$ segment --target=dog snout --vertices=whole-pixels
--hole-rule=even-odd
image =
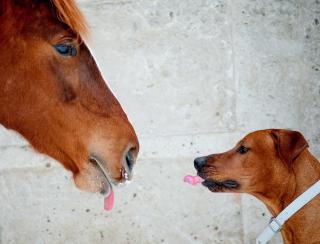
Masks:
[[[194,162],[194,166],[196,169],[196,170],[200,171],[206,163],[207,159],[207,157],[199,157],[195,159]]]

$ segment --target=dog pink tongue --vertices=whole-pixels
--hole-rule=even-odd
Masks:
[[[114,193],[112,189],[111,190],[111,191],[107,197],[105,197],[104,202],[104,209],[107,211],[111,211],[114,205]]]
[[[188,183],[192,185],[196,185],[203,182],[204,181],[201,177],[197,176],[188,175],[184,177],[184,182]]]

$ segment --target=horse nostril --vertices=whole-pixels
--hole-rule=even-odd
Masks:
[[[204,165],[205,165],[206,161],[207,158],[205,157],[199,157],[195,159],[194,162],[194,166],[198,171],[201,170]]]
[[[125,157],[126,163],[128,167],[129,171],[132,171],[132,169],[134,165],[135,160],[134,155],[135,148],[131,148],[127,153]]]

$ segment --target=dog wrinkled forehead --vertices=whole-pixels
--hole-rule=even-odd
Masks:
[[[276,156],[280,158],[283,161],[288,164],[292,163],[300,154],[302,152],[308,147],[308,143],[300,132],[296,131],[281,129],[269,129],[265,130],[259,130],[251,133],[244,137],[245,138],[241,141],[249,147],[260,153],[264,151],[274,151]]]
[[[247,146],[254,147],[268,147],[273,146],[274,141],[272,139],[271,134],[271,130],[260,130],[249,133],[245,136],[240,142],[247,145]]]

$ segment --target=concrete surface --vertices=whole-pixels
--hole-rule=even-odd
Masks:
[[[55,161],[33,152],[25,141],[14,133],[0,128],[0,243],[212,243],[254,243],[255,238],[268,222],[269,214],[264,206],[255,199],[247,195],[212,194],[204,189],[185,185],[180,181],[185,173],[193,173],[192,160],[194,156],[226,150],[249,131],[271,127],[296,129],[302,132],[309,141],[311,151],[320,159],[320,50],[320,4],[319,0],[301,1],[261,1],[245,0],[241,1],[189,0],[140,0],[134,1],[106,0],[78,0],[92,28],[90,46],[106,79],[127,112],[137,130],[141,145],[141,151],[133,183],[124,188],[116,189],[116,206],[113,212],[107,213],[102,210],[102,200],[100,196],[81,192],[75,188],[69,174]],[[279,235],[272,243],[282,243]]]
[[[181,182],[185,172],[191,170],[189,159],[181,159],[171,163],[160,159],[151,161],[147,160],[141,160],[137,169],[135,182],[124,188],[116,189],[116,204],[114,210],[110,213],[103,212],[103,200],[100,196],[79,192],[71,182],[70,175],[57,165],[49,166],[44,162],[39,162],[39,167],[5,170],[1,170],[0,185],[1,189],[0,196],[3,200],[1,209],[2,243],[224,243],[224,236],[228,235],[228,243],[237,243],[242,233],[240,197],[225,194],[220,196],[211,194],[202,187],[198,189]],[[227,224],[231,217],[233,224],[240,228],[232,228]],[[225,208],[230,209],[226,213]]]

